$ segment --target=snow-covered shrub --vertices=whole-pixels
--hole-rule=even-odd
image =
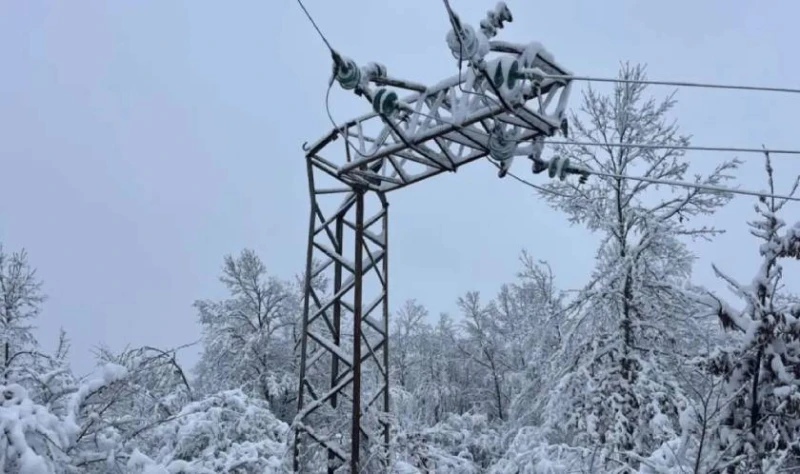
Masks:
[[[44,407],[33,402],[24,388],[16,384],[10,385],[0,385],[0,470],[5,473],[32,474],[52,474],[57,472],[57,467],[65,462],[64,449],[70,442],[60,420]]]
[[[156,473],[156,466],[162,466],[169,474],[245,473],[260,474],[284,472],[283,459],[287,451],[286,441],[289,427],[273,415],[265,401],[248,396],[238,389],[212,395],[200,401],[189,404],[172,418],[154,429],[153,438],[160,442],[151,453],[138,453],[129,460],[129,466],[135,466],[142,473]]]
[[[586,448],[569,446],[565,444],[550,444],[545,437],[537,427],[527,427],[519,430],[502,458],[492,466],[488,473],[493,474],[562,474],[580,472],[596,472],[597,467],[600,463],[596,462],[602,455],[599,451]]]
[[[488,423],[486,415],[465,414],[463,415],[450,415],[443,421],[429,428],[413,431],[398,433],[394,440],[397,459],[425,472],[463,474],[483,472],[502,452],[499,433]]]

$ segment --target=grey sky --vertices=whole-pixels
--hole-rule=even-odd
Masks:
[[[198,298],[224,296],[217,279],[223,255],[247,246],[256,249],[272,273],[287,278],[303,269],[308,206],[301,143],[314,140],[331,128],[322,106],[330,67],[329,55],[293,0],[221,2],[202,1],[48,2],[29,0],[0,3],[0,179],[0,239],[9,251],[26,246],[50,296],[39,324],[43,343],[53,345],[59,325],[72,337],[75,368],[83,372],[92,368],[90,349],[102,340],[117,350],[126,344],[179,345],[200,335],[191,303]],[[621,60],[648,63],[650,78],[799,87],[797,4],[786,1],[579,1],[537,2],[507,0],[516,20],[500,33],[507,41],[541,41],[561,63],[578,75],[613,76]],[[434,313],[453,309],[455,297],[472,288],[489,294],[514,277],[522,247],[551,262],[562,287],[579,287],[593,264],[594,239],[540,202],[527,187],[496,177],[496,170],[483,162],[392,195],[392,302],[416,297]],[[449,25],[441,1],[305,0],[333,45],[359,62],[382,61],[392,74],[430,84],[453,74],[456,68],[443,39]],[[800,96],[683,89],[676,116],[684,130],[694,135],[694,144],[799,148],[796,113]],[[713,282],[708,263],[714,260],[744,280],[751,278],[759,259],[742,217],[751,217],[752,198],[739,198],[712,221],[730,232],[712,244],[694,245],[701,257],[695,271],[701,283]],[[331,96],[334,118],[342,121],[365,110],[366,103],[337,89]],[[477,23],[495,2],[487,0],[451,0],[466,21]],[[740,173],[742,187],[763,188],[762,159],[754,154]],[[800,168],[792,157],[775,157],[785,187]],[[709,165],[726,156],[694,153],[688,158]],[[527,175],[529,167],[520,164],[513,171]]]

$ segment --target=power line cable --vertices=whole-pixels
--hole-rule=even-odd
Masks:
[[[800,150],[782,149],[746,148],[738,147],[697,146],[685,145],[661,145],[641,143],[618,143],[612,142],[608,143],[590,142],[586,142],[571,140],[548,140],[545,142],[554,145],[595,146],[617,148],[667,149],[690,151],[709,151],[722,152],[745,153],[763,153],[796,155],[800,155]]]
[[[374,153],[366,155],[347,138],[344,126],[338,126],[333,118],[330,106],[330,94],[334,80],[335,74],[329,82],[326,92],[325,99],[325,107],[327,115],[332,125],[342,136],[347,146],[353,150],[357,154],[364,158],[369,158],[375,155],[379,151],[377,147]],[[321,30],[301,0],[297,0],[297,2],[305,14],[308,19],[332,54],[334,60],[337,64],[341,59],[339,55],[334,49]],[[412,149],[426,157],[426,154],[413,145],[406,144]]]
[[[566,198],[572,197],[535,184],[509,171],[506,174],[515,180],[521,183],[537,190],[543,192]],[[502,169],[500,165],[491,160],[487,160],[498,169]]]
[[[580,142],[572,140],[550,140],[546,143],[557,145],[599,146],[619,148],[672,149],[681,150],[784,154],[800,155],[800,150],[742,148],[732,147],[719,147],[641,144]],[[727,188],[723,187],[650,178],[611,174],[593,170],[586,170],[589,174],[617,179],[624,179],[719,192],[800,201],[800,198],[789,196],[774,195],[745,190]],[[716,88],[800,93],[800,89],[775,88],[752,86],[735,86],[715,84],[663,81],[646,81],[590,77],[586,76],[569,76],[547,75],[552,79],[562,79],[627,83],[636,83],[656,85],[674,85],[678,86]],[[332,54],[337,54],[304,5],[301,0],[296,0],[308,19]],[[363,157],[367,157],[345,137],[342,129],[338,127],[333,119],[329,105],[330,84],[326,93],[325,103],[328,116],[335,129],[342,133],[349,147]],[[458,22],[448,0],[443,0],[462,50],[460,34],[457,30]],[[514,179],[539,191],[548,192],[552,191],[532,183],[512,173],[507,173]],[[415,113],[426,116],[457,127],[463,131],[464,127],[441,118],[419,112]],[[468,92],[493,100],[484,93]],[[492,135],[478,130],[473,130],[487,137]],[[461,87],[460,80],[461,69],[459,66],[459,87]],[[410,146],[413,150],[420,152],[416,147]],[[496,167],[501,168],[498,164],[491,161]]]
[[[587,174],[615,179],[639,181],[693,189],[700,189],[708,191],[723,193],[728,193],[760,197],[780,199],[800,202],[800,198],[792,196],[772,194],[733,188],[728,188],[720,186],[706,185],[699,183],[692,183],[635,176],[621,175],[586,169]],[[539,191],[563,197],[570,197],[547,188],[532,183],[510,172],[506,174],[519,182],[535,189]],[[499,169],[502,167],[495,162],[489,161]]]
[[[739,194],[760,197],[765,197],[795,201],[800,201],[798,197],[771,194],[747,190],[700,184],[635,176],[613,174],[591,169],[584,169],[588,174],[616,179],[639,181],[695,189],[701,189],[714,192]],[[613,143],[607,144],[603,143],[568,141],[549,141],[545,143],[567,145],[601,146],[610,146],[640,148],[677,149],[694,149],[708,151],[740,151],[766,153],[779,153],[800,154],[800,151],[790,150],[751,149],[747,148],[699,147],[635,144]],[[511,173],[507,173],[511,178],[540,191],[553,193],[553,191],[537,185]],[[437,119],[445,123],[464,129],[464,127],[441,118],[418,112],[422,115]],[[479,130],[471,130],[485,136],[491,136]],[[500,165],[490,160],[493,165],[500,169]]]
[[[337,125],[332,115],[332,112],[330,106],[330,94],[334,80],[333,75],[327,87],[324,102],[326,111],[328,118],[334,129],[340,133],[349,147],[356,153],[364,158],[368,158],[373,155],[366,155],[360,151],[360,149],[351,143],[344,131],[344,127]],[[297,0],[297,2],[305,14],[307,18],[329,50],[334,57],[334,60],[339,56],[317,24],[310,13],[301,0]]]
[[[663,149],[687,151],[725,152],[738,153],[763,153],[793,155],[800,155],[800,150],[788,149],[774,149],[739,147],[707,146],[679,145],[664,145],[641,143],[599,142],[589,142],[573,140],[558,140],[546,139],[545,144],[556,145],[598,147],[625,148],[656,149]],[[463,131],[465,127],[441,117],[415,111],[414,113],[439,121],[444,124],[458,127]],[[471,128],[470,131],[486,137],[491,137],[491,134],[483,131],[479,129]],[[529,141],[529,139],[524,140],[509,138],[507,140],[518,143]]]
[[[593,82],[604,82],[649,85],[659,85],[683,87],[722,89],[775,92],[790,93],[800,94],[800,89],[791,88],[759,86],[722,84],[676,81],[635,80],[631,79],[609,78],[586,76],[554,75],[543,75],[547,79],[570,80]]]
[[[720,186],[707,185],[699,183],[688,183],[676,181],[634,176],[620,175],[598,171],[588,170],[588,174],[616,179],[623,179],[653,183],[654,184],[659,184],[697,189],[701,189],[714,192],[739,194],[760,197],[766,197],[800,202],[800,198],[786,195],[779,195],[759,192],[732,188],[728,188]]]
[[[297,2],[300,6],[308,19],[328,48],[333,54],[335,51],[311,15],[301,0],[297,0]]]

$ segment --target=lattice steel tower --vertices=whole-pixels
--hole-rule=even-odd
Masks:
[[[567,130],[565,115],[570,86],[568,74],[539,43],[514,44],[493,39],[506,21],[513,20],[507,7],[500,2],[475,29],[449,11],[452,28],[445,39],[455,58],[468,64],[464,71],[431,87],[388,76],[383,65],[372,63],[362,67],[333,51],[334,77],[341,87],[369,100],[374,111],[339,126],[310,147],[305,147],[311,205],[302,328],[298,414],[294,423],[294,471],[315,472],[327,465],[328,472],[380,472],[388,464],[390,435],[389,402],[388,193],[488,156],[505,176],[514,156],[524,155],[533,161],[533,172],[549,171],[551,178],[582,172],[559,159],[543,160],[541,154],[544,138]],[[410,94],[401,100],[397,91]]]

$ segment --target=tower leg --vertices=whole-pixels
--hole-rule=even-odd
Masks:
[[[358,473],[360,452],[361,428],[361,326],[363,319],[362,311],[363,281],[363,250],[364,228],[364,193],[359,191],[356,195],[355,249],[355,271],[353,325],[353,377],[352,398],[353,402],[352,411],[351,444],[351,459],[350,463],[351,473]]]
[[[309,180],[311,211],[303,306],[298,398],[298,412],[294,422],[294,456],[293,467],[296,472],[379,472],[388,467],[389,420],[388,321],[387,251],[388,205],[383,195],[346,188],[320,188],[318,181],[328,176],[309,159]],[[372,455],[376,449],[383,451],[377,456]]]
[[[385,339],[385,343],[383,347],[383,366],[386,372],[384,382],[382,411],[387,416],[390,412],[389,369],[389,359],[390,355],[389,350],[389,282],[389,257],[388,253],[389,239],[389,235],[388,202],[384,196],[381,196],[381,201],[384,212],[383,225],[383,238],[385,249],[383,261],[383,285],[384,295],[382,303],[382,328]],[[390,430],[391,426],[388,417],[382,420],[382,424],[384,443],[384,458],[383,462],[384,468],[388,471],[391,462],[390,439]]]

